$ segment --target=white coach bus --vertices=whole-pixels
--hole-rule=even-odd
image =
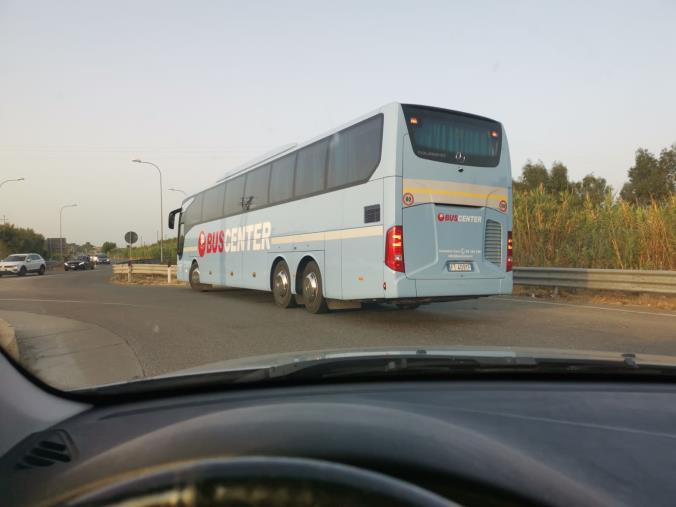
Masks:
[[[172,229],[179,213],[177,275],[197,290],[206,285],[236,287],[271,291],[276,304],[287,308],[301,303],[313,314],[334,308],[357,307],[363,302],[390,302],[407,309],[425,303],[511,293],[512,289],[512,186],[509,149],[502,124],[480,116],[433,107],[392,103],[307,142],[292,147],[234,171],[208,189],[186,198],[181,208],[170,212],[169,225]]]

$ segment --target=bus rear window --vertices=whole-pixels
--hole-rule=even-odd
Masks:
[[[499,164],[502,133],[501,125],[497,122],[487,119],[450,111],[408,105],[404,105],[403,110],[414,152],[421,158],[467,166],[494,167]]]

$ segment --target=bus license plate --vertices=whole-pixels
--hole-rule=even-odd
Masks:
[[[452,272],[471,272],[472,270],[472,265],[471,263],[467,263],[451,262],[449,265],[449,270]]]

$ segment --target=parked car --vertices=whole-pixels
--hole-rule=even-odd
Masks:
[[[46,269],[46,262],[39,254],[33,253],[22,253],[20,254],[12,254],[0,262],[0,276],[10,274],[19,276],[23,276],[29,273],[36,273],[40,275],[43,275]]]
[[[80,256],[74,259],[69,260],[64,263],[64,267],[65,271],[74,270],[79,270],[94,269],[96,265],[92,261],[90,256]]]
[[[107,255],[103,254],[99,254],[97,258],[98,259],[97,262],[99,264],[111,264],[110,258]]]

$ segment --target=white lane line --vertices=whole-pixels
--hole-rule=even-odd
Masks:
[[[0,298],[0,302],[34,302],[57,303],[92,304],[114,306],[121,306],[143,308],[153,308],[153,305],[140,305],[127,303],[109,302],[88,301],[78,300],[49,299],[20,298]]]
[[[504,297],[494,297],[494,299],[523,303],[550,305],[589,309],[638,314],[676,318],[676,313],[666,313],[642,311],[619,308],[602,307],[598,306],[573,304],[571,303],[560,303],[544,301],[530,300],[526,300]]]

